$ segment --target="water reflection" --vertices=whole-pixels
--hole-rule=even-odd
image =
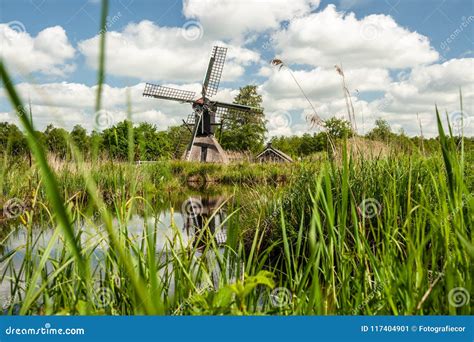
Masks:
[[[166,267],[162,268],[162,272],[172,273],[171,255],[168,249],[193,248],[197,251],[195,257],[200,258],[205,258],[211,272],[214,285],[218,286],[220,275],[215,253],[212,249],[203,254],[205,248],[209,242],[205,237],[204,231],[207,227],[218,247],[217,253],[222,254],[227,240],[227,226],[226,222],[228,197],[221,195],[212,195],[200,194],[186,197],[182,201],[175,204],[174,208],[170,205],[168,210],[163,210],[155,217],[145,216],[138,214],[132,215],[126,224],[127,233],[131,241],[139,245],[143,240],[148,228],[156,229],[156,251],[170,263]],[[20,271],[26,254],[25,246],[33,241],[35,242],[30,258],[38,258],[38,250],[44,250],[53,237],[54,228],[50,227],[38,227],[28,230],[23,226],[18,226],[4,240],[0,253],[0,273],[7,276],[0,281],[0,312],[5,309],[6,303],[12,303],[10,292],[10,279],[8,275],[19,274],[20,279],[25,279]],[[75,229],[82,231],[81,240],[83,246],[95,246],[91,261],[93,268],[104,265],[105,256],[109,247],[104,227],[99,223],[89,221],[76,222]],[[60,258],[65,242],[60,238],[50,253],[52,260]],[[123,229],[123,224],[118,219],[114,219],[113,223],[117,230]],[[174,240],[179,233],[182,244],[170,244],[169,242]],[[174,292],[174,279],[171,278],[170,295]],[[26,289],[26,284],[21,280],[20,284],[22,288]],[[48,261],[46,268],[50,265]]]
[[[204,228],[208,227],[210,232],[214,237],[218,246],[224,245],[227,240],[227,225],[224,223],[227,216],[226,200],[226,196],[195,196],[189,197],[183,202],[182,207],[183,219],[184,221],[183,228],[188,236],[194,236],[195,247],[200,248],[205,247],[205,240],[198,237]]]
[[[136,213],[126,223],[127,232],[132,241],[140,242],[144,237],[147,227],[156,228],[157,232],[157,238],[156,251],[163,251],[168,241],[172,239],[177,233],[181,234],[184,246],[188,246],[197,241],[201,244],[204,240],[198,237],[206,226],[214,236],[218,246],[225,245],[227,237],[227,225],[225,221],[227,214],[227,196],[196,195],[186,197],[181,203],[181,208],[169,208],[161,211],[155,216],[146,216]],[[0,259],[15,250],[20,257],[27,242],[35,242],[34,250],[45,248],[53,236],[53,227],[35,226],[31,229],[27,229],[23,224],[12,228],[6,228],[11,230],[0,239],[2,243],[0,251]],[[75,229],[82,232],[81,239],[83,246],[98,245],[99,250],[106,250],[108,246],[105,236],[105,229],[101,223],[88,220],[75,222]],[[113,225],[118,229],[124,225],[119,219],[113,219]],[[52,251],[53,256],[58,247],[62,247],[64,241],[60,240],[57,245]]]

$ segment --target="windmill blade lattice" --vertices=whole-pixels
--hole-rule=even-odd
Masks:
[[[148,97],[152,97],[156,98],[172,100],[182,102],[192,102],[195,96],[195,92],[184,90],[172,88],[154,84],[146,83],[145,90],[144,88],[143,96]]]
[[[204,96],[212,96],[216,94],[219,86],[225,61],[227,50],[227,48],[215,46],[214,45],[205,78],[203,85],[203,90]]]
[[[228,115],[228,108],[220,107],[216,107],[215,115],[216,119],[217,120],[221,120],[227,117]]]

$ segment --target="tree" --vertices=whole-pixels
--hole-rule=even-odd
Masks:
[[[71,139],[74,144],[79,151],[85,156],[88,154],[89,146],[89,138],[88,138],[86,129],[79,125],[75,125],[72,130],[70,134]]]
[[[262,96],[257,93],[257,87],[253,85],[248,85],[240,89],[239,93],[234,100],[235,103],[262,109],[258,111],[252,111],[245,113],[229,110],[223,121],[223,131],[219,141],[224,149],[238,151],[248,151],[259,152],[263,147],[266,130],[265,123],[265,119],[261,105],[262,101]]]
[[[329,136],[336,139],[341,139],[345,137],[351,137],[353,134],[352,130],[351,125],[348,121],[343,119],[339,119],[335,117],[333,117],[325,121],[324,125]]]
[[[135,129],[135,141],[137,154],[136,159],[141,160],[156,160],[165,157],[171,157],[173,152],[173,145],[166,131],[157,131],[157,127],[155,125],[148,123],[142,123],[137,127]]]
[[[298,137],[294,136],[289,137],[287,136],[282,136],[278,137],[273,137],[270,141],[273,147],[289,155],[293,156],[297,156],[299,147]]]
[[[319,149],[318,143],[316,139],[308,133],[305,133],[300,139],[300,143],[298,149],[298,155],[301,156],[306,156],[314,153],[318,151]]]
[[[287,136],[273,137],[271,140],[273,147],[274,147],[294,157],[301,157],[308,156],[314,153],[319,152],[324,150],[326,145],[326,133],[315,133],[311,135],[307,133],[300,136]]]
[[[386,120],[381,119],[377,119],[375,122],[375,127],[367,134],[367,138],[374,140],[379,140],[386,141],[390,139],[393,135],[392,131],[391,133],[391,128],[389,124]]]
[[[95,161],[96,159],[99,155],[99,148],[104,146],[103,141],[103,137],[101,133],[95,130],[93,130],[89,139],[90,141],[90,148],[89,146],[91,160]]]
[[[186,127],[182,126],[170,126],[166,132],[167,138],[172,149],[171,152],[171,156],[174,157],[179,158],[183,155],[186,150],[191,139],[192,134]]]
[[[108,152],[110,159],[128,160],[129,146],[128,133],[131,128],[134,132],[133,149],[133,156],[134,160],[153,161],[165,157],[171,157],[173,152],[173,144],[169,136],[167,131],[157,131],[157,127],[152,124],[144,122],[133,128],[131,121],[125,120],[110,128],[104,130],[100,136],[102,149]]]
[[[28,150],[27,142],[24,135],[14,124],[10,124],[6,122],[2,122],[0,125],[0,148],[5,152],[9,154],[14,156],[25,155]]]
[[[114,126],[103,130],[101,134],[102,138],[101,145],[102,143],[102,148],[108,151],[109,157],[110,159],[127,160],[128,158],[128,131],[131,127],[131,122],[127,120],[118,123]]]
[[[50,124],[49,124],[44,132],[46,141],[46,145],[49,151],[53,153],[58,157],[63,159],[66,157],[68,149],[67,140],[67,135],[69,134],[65,129],[61,128],[57,128]]]

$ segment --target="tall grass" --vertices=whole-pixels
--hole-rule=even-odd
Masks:
[[[38,238],[32,235],[36,218],[32,210],[27,222],[28,232],[32,234],[24,248],[25,255],[20,269],[13,267],[14,253],[3,260],[9,267],[2,280],[12,279],[12,295],[24,313],[58,313],[135,314],[150,313],[177,314],[471,314],[470,305],[457,306],[450,304],[450,291],[459,287],[472,291],[472,264],[473,250],[472,229],[473,207],[471,184],[465,184],[457,149],[446,136],[440,140],[446,155],[429,158],[392,158],[356,161],[346,157],[341,166],[327,161],[316,174],[311,168],[300,170],[302,178],[295,179],[285,192],[267,188],[264,193],[256,191],[234,203],[226,222],[228,229],[228,244],[224,247],[217,245],[211,229],[206,225],[197,234],[193,242],[184,242],[180,227],[172,224],[174,232],[163,250],[156,247],[160,231],[156,208],[144,198],[132,196],[115,204],[116,226],[103,229],[104,218],[96,222],[89,222],[92,232],[86,232],[74,226],[75,235],[82,235],[82,258],[92,269],[87,279],[78,267],[69,246],[55,241],[62,238],[58,227],[51,241],[57,247],[37,248]],[[143,203],[143,216],[150,220],[140,239],[134,238],[127,228],[133,209],[139,202]],[[77,205],[69,213],[71,220],[89,219]],[[274,302],[271,291],[283,291],[283,305]],[[32,287],[36,295],[26,302],[23,293]],[[93,289],[90,298],[81,283]],[[41,278],[34,279],[34,270],[41,270]],[[142,288],[134,285],[134,281],[143,284]],[[54,223],[54,209],[49,222]],[[101,254],[100,263],[93,258]],[[91,306],[88,312],[85,308],[87,301]],[[129,259],[128,267],[122,262]]]

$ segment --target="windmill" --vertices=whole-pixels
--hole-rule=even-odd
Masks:
[[[143,92],[143,96],[191,104],[193,111],[188,117],[184,124],[191,132],[191,138],[184,154],[183,159],[190,161],[207,162],[227,163],[228,159],[226,153],[216,139],[214,134],[218,125],[222,130],[222,120],[225,116],[228,110],[239,112],[247,112],[260,109],[243,105],[228,103],[217,101],[213,101],[209,98],[217,93],[226,57],[227,48],[214,46],[212,51],[207,70],[202,86],[201,97],[195,100],[195,92],[173,88],[147,83]]]

